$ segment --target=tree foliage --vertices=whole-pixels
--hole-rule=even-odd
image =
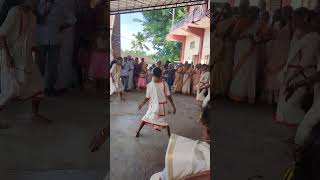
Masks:
[[[151,56],[155,60],[170,61],[174,61],[179,60],[181,47],[181,43],[168,41],[166,38],[171,29],[172,25],[172,15],[173,9],[164,9],[162,10],[149,11],[143,12],[144,20],[135,20],[142,22],[144,29],[144,36],[151,42],[153,47],[157,52]],[[176,8],[175,13],[175,23],[185,17],[185,8]]]
[[[133,56],[147,56],[146,52],[137,50],[124,50],[123,52],[126,54]]]
[[[146,39],[144,35],[145,34],[143,34],[140,32],[136,33],[138,34],[133,34],[133,35],[135,39],[131,42],[132,44],[132,49],[138,52],[146,52],[143,50],[149,50],[149,48],[145,45],[146,41]]]

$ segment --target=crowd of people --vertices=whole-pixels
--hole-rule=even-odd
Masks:
[[[223,96],[237,102],[257,103],[256,101],[277,105],[277,109],[274,118],[275,122],[285,125],[291,129],[293,133],[288,142],[295,144],[298,149],[310,143],[310,138],[312,130],[316,125],[320,123],[319,102],[319,90],[320,38],[320,9],[319,5],[313,10],[303,7],[294,9],[290,6],[286,6],[271,12],[265,11],[265,3],[261,2],[258,7],[253,7],[249,5],[249,1],[243,0],[240,4],[239,8],[233,8],[227,3],[218,15],[212,42],[213,53],[212,90],[213,96]]]
[[[210,99],[210,77],[209,66],[205,64],[201,64],[193,65],[186,62],[185,64],[179,63],[172,63],[168,61],[165,62],[159,61],[155,64],[147,64],[143,57],[139,62],[139,58],[132,58],[129,54],[129,56],[123,58],[119,57],[111,61],[110,80],[111,84],[110,89],[110,96],[117,91],[120,95],[121,99],[124,100],[123,96],[123,92],[128,92],[132,90],[146,90],[148,84],[152,81],[153,75],[153,70],[156,68],[160,68],[162,71],[162,78],[168,85],[170,92],[180,93],[186,95],[196,95],[196,99],[199,101],[203,101],[203,108]]]

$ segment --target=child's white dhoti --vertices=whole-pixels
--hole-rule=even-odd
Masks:
[[[161,127],[167,127],[168,123],[166,122],[166,118],[168,113],[167,102],[168,104],[167,97],[168,96],[172,95],[166,82],[162,81],[161,83],[156,83],[152,81],[147,85],[146,98],[148,98],[150,102],[149,103],[149,107],[145,115],[143,116],[142,121],[148,124],[149,124]]]

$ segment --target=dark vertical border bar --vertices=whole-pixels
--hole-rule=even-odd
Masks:
[[[105,92],[106,92],[106,109],[107,113],[106,122],[108,132],[107,132],[109,136],[108,135],[108,139],[106,142],[107,151],[106,156],[107,156],[106,159],[105,157],[107,166],[106,171],[108,172],[106,176],[108,176],[103,180],[109,180],[110,178],[110,136],[110,92],[110,78],[107,78],[106,84],[107,82],[107,84]],[[105,62],[109,64],[110,64],[111,58],[111,47],[110,26],[110,0],[105,0],[106,7],[105,12],[107,30],[108,30],[106,37],[107,42],[107,46],[106,47],[109,55],[108,62]],[[110,71],[108,68],[107,71]],[[110,66],[109,68],[111,68]],[[108,72],[107,74],[109,74]]]
[[[214,4],[212,0],[208,0],[208,3],[210,3],[210,43],[210,56],[209,60],[210,74],[210,92],[211,90],[210,95],[211,93],[210,101],[212,101],[212,97],[211,99],[213,92],[212,94],[213,86],[212,88],[213,82],[213,76],[212,78],[213,72],[212,73],[213,67],[213,61],[214,63],[213,54],[213,37],[215,28],[215,24],[214,19],[215,9]],[[211,138],[210,145],[210,179],[213,179],[214,166],[213,167],[214,159],[214,149],[215,147],[213,141],[214,143],[213,130],[213,122],[212,122],[210,124],[210,140]],[[213,116],[211,112],[210,119],[210,120],[213,121]]]

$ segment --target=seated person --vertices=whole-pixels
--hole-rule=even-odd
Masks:
[[[210,120],[209,116],[212,105],[209,103],[207,107],[204,110],[200,122],[202,123],[204,130],[204,141],[197,141],[187,138],[173,134],[170,138],[169,143],[167,149],[165,161],[165,167],[163,171],[153,175],[150,180],[174,180],[178,179],[191,180],[206,180],[210,179],[210,139],[209,135],[210,131],[209,128]]]

